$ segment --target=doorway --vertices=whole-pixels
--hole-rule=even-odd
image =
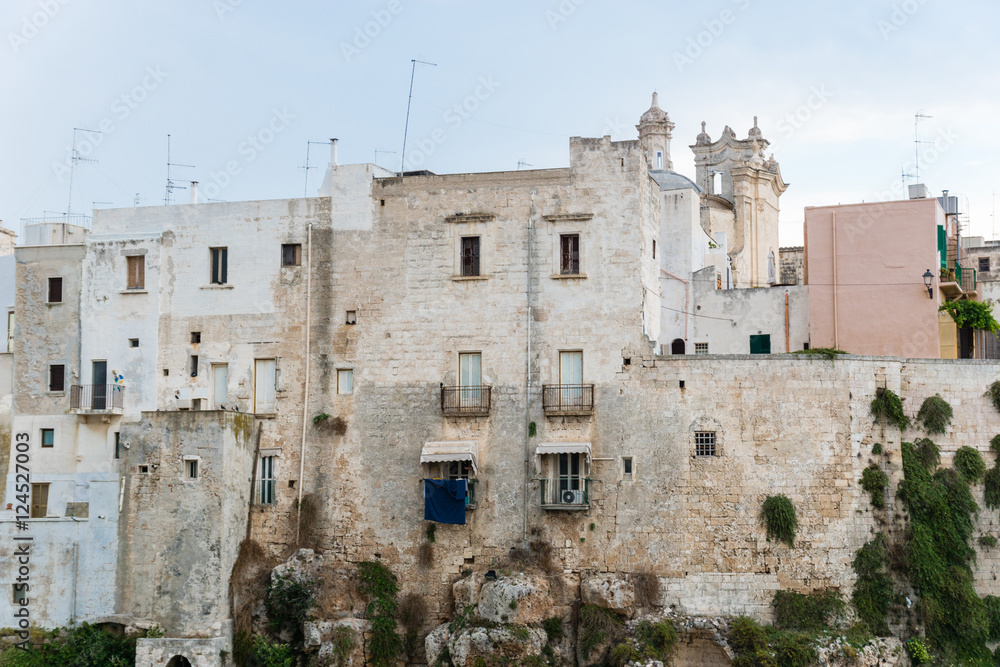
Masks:
[[[107,361],[98,361],[96,360],[92,362],[92,392],[91,409],[96,410],[102,410],[106,409],[107,403]]]

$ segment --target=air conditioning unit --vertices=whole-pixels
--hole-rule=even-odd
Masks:
[[[584,495],[583,490],[565,490],[561,492],[561,498],[562,504],[577,504],[579,505],[584,503]]]
[[[176,398],[176,406],[178,410],[190,410],[192,407],[192,400],[189,398],[184,399],[180,398]]]

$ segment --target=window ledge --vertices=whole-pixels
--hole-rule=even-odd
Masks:
[[[276,412],[269,412],[267,413],[254,413],[254,417],[258,419],[274,419],[278,416]]]
[[[469,281],[486,281],[490,278],[488,275],[466,276],[460,276],[456,275],[451,277],[452,281],[460,282]]]
[[[64,302],[60,301],[61,302],[46,302],[46,305],[50,307],[52,306],[56,306],[63,305]]]
[[[201,289],[210,290],[220,290],[233,289],[235,285],[229,284],[211,284],[201,286]]]
[[[65,396],[66,394],[65,390],[61,391],[51,391],[51,390],[46,392],[46,395],[56,397],[61,396]]]
[[[121,294],[147,294],[148,290],[144,288],[129,288],[118,292]]]
[[[588,278],[586,274],[553,274],[549,276],[552,279],[584,279]]]

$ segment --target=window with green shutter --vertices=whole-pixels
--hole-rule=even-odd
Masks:
[[[770,354],[770,334],[762,334],[758,335],[750,335],[750,354]]]

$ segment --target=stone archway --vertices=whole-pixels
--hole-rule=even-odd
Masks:
[[[190,661],[185,657],[181,655],[176,655],[167,663],[167,667],[192,667]]]
[[[679,338],[674,340],[671,344],[671,355],[685,355],[685,341]]]

